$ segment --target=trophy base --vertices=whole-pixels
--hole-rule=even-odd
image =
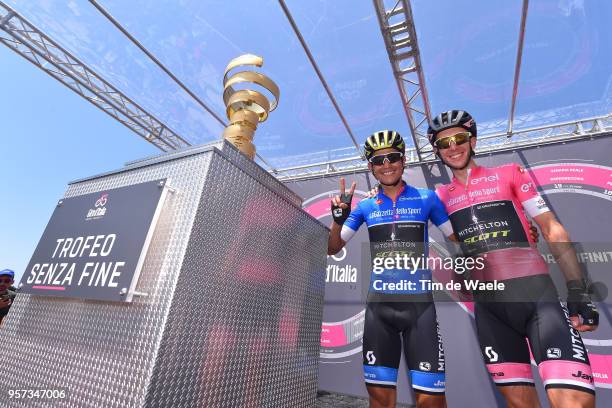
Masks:
[[[174,192],[168,196],[153,236],[136,288],[140,295],[131,304],[19,294],[0,330],[0,356],[4,364],[0,374],[0,389],[65,389],[65,398],[52,401],[53,406],[104,407],[171,407],[269,406],[290,407],[314,406],[316,395],[328,230],[300,208],[300,198],[228,143],[217,143],[135,162],[120,170],[73,182],[64,196],[69,197],[165,178]],[[3,398],[2,407],[25,406],[22,401]]]

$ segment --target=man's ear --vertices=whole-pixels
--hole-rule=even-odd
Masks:
[[[470,140],[470,144],[473,150],[475,149],[475,146],[477,141],[476,137],[471,137]]]
[[[368,160],[368,168],[371,173],[372,170],[372,165]]]

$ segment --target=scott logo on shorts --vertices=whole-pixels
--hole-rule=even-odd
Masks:
[[[419,365],[419,369],[422,371],[430,371],[431,369],[431,364],[428,362],[420,362]]]
[[[561,350],[558,348],[548,348],[547,351],[547,357],[553,359],[557,359],[561,358]]]
[[[366,359],[368,363],[368,364],[372,365],[376,362],[376,358],[374,355],[373,351],[368,351],[366,354]]]
[[[499,361],[498,360],[498,354],[493,350],[492,346],[486,346],[485,349],[485,354],[491,363]]]

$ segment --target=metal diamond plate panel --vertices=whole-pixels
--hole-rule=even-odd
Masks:
[[[266,171],[264,170],[252,160],[248,159],[243,155],[231,144],[222,142],[216,142],[205,145],[189,148],[174,152],[161,155],[157,155],[140,160],[128,163],[128,167],[133,166],[137,167],[175,158],[179,158],[200,153],[209,150],[214,147],[221,151],[227,157],[233,161],[236,165],[280,196],[285,198],[299,207],[302,201],[299,195],[284,186],[284,184],[274,177],[265,176]]]
[[[0,376],[0,407],[56,406],[67,407],[214,407],[236,406],[269,407],[314,406],[317,384],[320,325],[323,303],[326,229],[294,204],[292,193],[257,166],[236,167],[244,159],[232,148],[221,151],[207,149],[172,160],[143,161],[116,172],[72,184],[65,195],[69,197],[166,177],[175,192],[169,196],[156,229],[137,287],[138,291],[148,294],[128,304],[19,295],[0,331],[0,357],[4,361]],[[6,399],[8,388],[61,388],[66,390],[66,398],[61,400]]]

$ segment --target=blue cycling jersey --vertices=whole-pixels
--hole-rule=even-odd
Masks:
[[[431,272],[427,267],[428,245],[428,221],[432,221],[435,225],[441,228],[446,235],[450,235],[452,229],[444,206],[433,190],[416,188],[404,183],[403,188],[394,201],[383,193],[382,188],[376,197],[362,200],[351,213],[342,228],[342,238],[346,243],[363,223],[367,223],[373,265],[371,274],[369,291],[379,293],[412,294],[430,292],[429,287],[420,281],[431,281]],[[392,258],[397,261],[401,257],[401,263],[385,262],[385,258]]]

